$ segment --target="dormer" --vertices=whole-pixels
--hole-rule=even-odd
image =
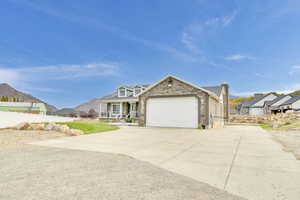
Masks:
[[[138,85],[134,87],[133,90],[134,94],[132,95],[136,96],[142,92],[147,88],[141,85]]]
[[[133,96],[133,91],[132,89],[125,86],[121,86],[123,87],[118,88],[118,97],[128,97]]]

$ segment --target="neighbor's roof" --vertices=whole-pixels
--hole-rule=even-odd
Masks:
[[[291,96],[289,95],[282,95],[284,96],[280,96],[275,99],[271,101],[267,101],[266,100],[265,105],[272,106],[274,104],[278,102],[284,98],[288,96]]]
[[[0,106],[5,106],[10,107],[8,106],[15,107],[45,107],[45,104],[43,103],[26,102],[0,102]]]
[[[243,102],[242,105],[244,107],[251,107],[249,106],[253,105],[254,100],[247,100]]]
[[[272,94],[276,95],[277,97],[277,95],[273,93],[270,93],[265,95],[257,97],[256,98],[252,100],[248,100],[243,102],[243,107],[251,107],[257,103],[262,100],[266,97]],[[263,107],[262,105],[261,107]]]
[[[285,102],[286,103],[281,104],[281,106],[284,105],[289,105],[294,103],[300,100],[300,96],[296,96],[292,98]]]

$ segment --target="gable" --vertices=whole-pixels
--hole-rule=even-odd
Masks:
[[[170,78],[164,80],[158,83],[158,84],[146,91],[142,94],[140,95],[146,95],[150,93],[152,95],[160,96],[177,95],[186,95],[195,94],[199,92],[199,89],[193,87],[187,84],[176,79],[170,77]],[[204,94],[204,91],[200,91],[203,92]]]
[[[173,76],[168,76],[156,83],[147,88],[147,89],[137,96],[141,96],[145,94],[150,92],[152,93],[156,93],[159,95],[187,95],[199,93],[207,94],[212,97],[218,101],[220,101],[219,100],[218,96],[211,92],[205,89],[199,87],[190,83]]]

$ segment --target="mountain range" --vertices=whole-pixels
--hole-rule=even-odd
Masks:
[[[2,83],[1,85],[0,83],[0,97],[4,96],[10,98],[17,98],[25,102],[32,102],[43,103],[46,105],[47,111],[52,113],[57,111],[57,108],[54,106],[50,105],[39,99],[29,94],[27,94],[17,90],[6,83]]]

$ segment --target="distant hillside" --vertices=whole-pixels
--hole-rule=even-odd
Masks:
[[[252,100],[255,98],[252,96],[248,97],[242,97],[230,98],[230,99],[229,103],[231,108],[236,108],[236,106],[237,106],[243,102],[248,100]]]
[[[47,109],[47,111],[52,112],[58,111],[57,110],[57,108],[53,106],[48,104],[37,98],[32,96],[32,95],[21,92],[15,89],[9,85],[5,83],[1,84],[0,85],[0,97],[5,96],[9,97],[10,98],[17,98],[23,101],[28,102],[34,102],[43,103],[46,105]]]
[[[298,90],[296,91],[292,92],[294,93],[290,93],[290,95],[295,96],[300,96],[300,90]]]
[[[76,107],[75,108],[76,111],[82,111],[87,112],[91,109],[93,109],[97,112],[99,112],[101,99],[100,99],[97,98],[93,99]]]

